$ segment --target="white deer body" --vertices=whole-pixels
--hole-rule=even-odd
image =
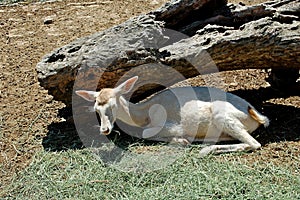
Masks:
[[[220,153],[251,149],[257,149],[261,146],[250,134],[262,124],[267,127],[269,122],[268,118],[259,113],[245,100],[235,95],[220,90],[215,88],[201,87],[182,87],[165,90],[157,94],[145,101],[137,104],[133,104],[125,100],[122,95],[130,91],[138,78],[133,77],[114,89],[105,88],[98,92],[94,92],[81,90],[75,93],[89,101],[96,101],[94,108],[99,113],[101,120],[101,124],[100,133],[107,135],[110,133],[113,127],[113,123],[118,119],[131,126],[141,127],[143,129],[142,133],[139,137],[147,138],[158,141],[168,141],[185,144],[195,141],[212,141],[214,142],[232,140],[240,140],[242,144],[220,145],[213,145],[206,147],[201,150],[201,154],[205,155],[211,152]]]

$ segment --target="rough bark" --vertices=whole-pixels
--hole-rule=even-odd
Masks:
[[[45,56],[37,66],[39,80],[42,86],[50,91],[56,100],[60,100],[70,106],[72,102],[73,86],[75,82],[75,88],[96,90],[106,87],[113,87],[125,73],[135,69],[142,70],[141,83],[163,82],[165,86],[171,85],[179,80],[176,74],[176,70],[184,77],[189,78],[197,75],[219,71],[252,68],[271,68],[277,70],[300,70],[300,2],[295,0],[275,1],[249,7],[241,5],[226,4],[225,0],[174,0],[161,8],[148,14],[131,19],[124,23],[88,37],[79,39]],[[158,90],[158,86],[154,84],[150,84],[142,86],[135,95],[138,96]],[[172,29],[190,36],[181,35],[174,37],[174,32],[166,29]]]

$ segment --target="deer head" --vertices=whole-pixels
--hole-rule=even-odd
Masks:
[[[100,91],[99,92],[83,90],[79,90],[75,92],[75,93],[83,98],[88,101],[95,102],[94,106],[94,110],[99,114],[101,122],[100,129],[100,133],[105,135],[109,135],[111,132],[113,128],[114,122],[116,121],[117,117],[117,113],[120,106],[124,106],[124,102],[120,101],[120,96],[127,93],[131,91],[134,85],[138,79],[138,75],[127,80],[115,88],[104,88]]]

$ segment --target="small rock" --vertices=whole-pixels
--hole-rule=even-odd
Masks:
[[[52,24],[54,21],[53,17],[46,17],[44,20],[44,24],[47,25]]]
[[[152,0],[150,4],[153,5],[158,5],[160,3],[158,1],[154,0]]]

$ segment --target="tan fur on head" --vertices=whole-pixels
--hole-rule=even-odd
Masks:
[[[107,104],[110,98],[115,97],[114,90],[109,88],[106,88],[102,89],[99,93],[98,98],[97,96],[96,100],[98,104],[99,105],[103,105]]]

